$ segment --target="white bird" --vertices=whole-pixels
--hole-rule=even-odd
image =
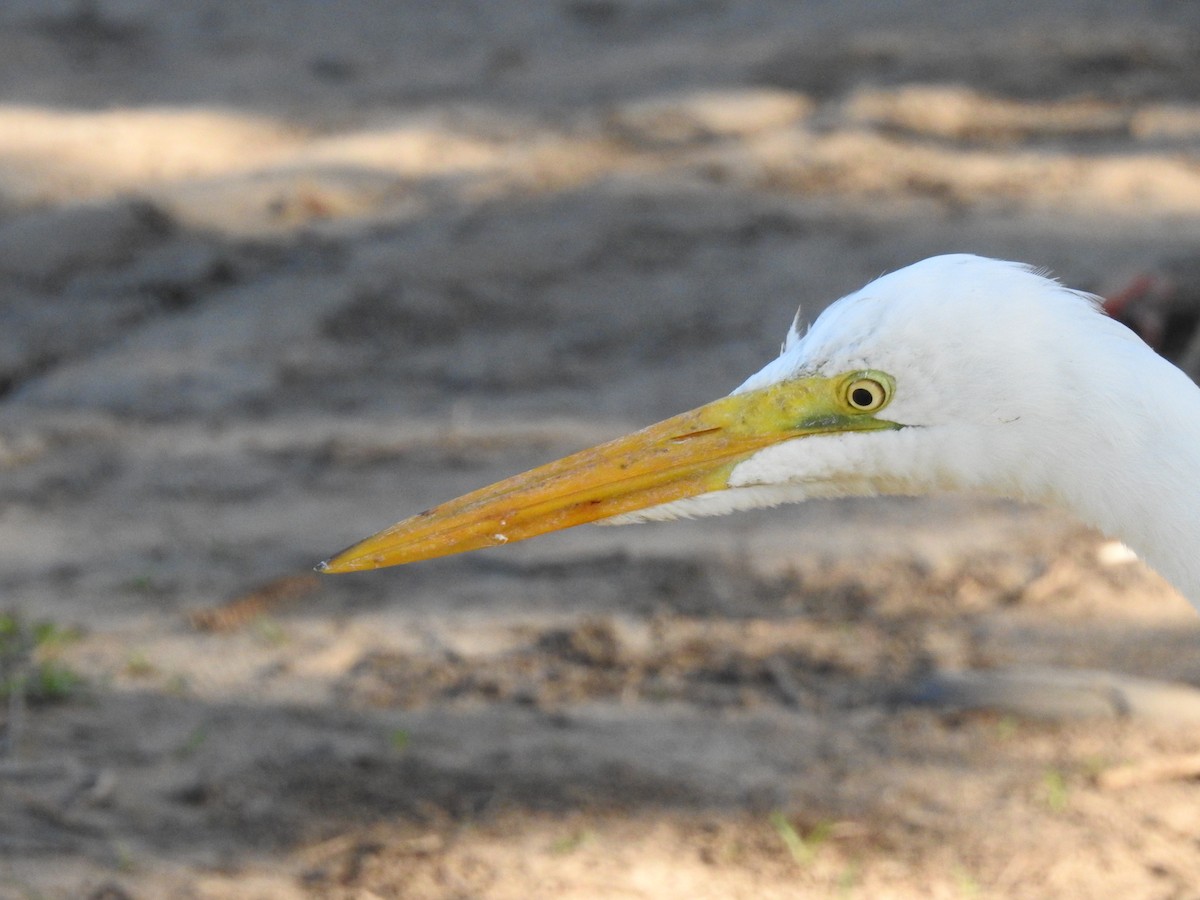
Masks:
[[[1026,265],[968,255],[946,255],[925,260],[884,276],[830,305],[805,334],[794,323],[779,356],[726,397],[632,434],[518,475],[412,517],[349,548],[318,567],[327,573],[371,569],[505,543],[587,522],[612,523],[716,514],[813,498],[968,491],[1055,505],[1127,543],[1200,608],[1200,388],[1123,326],[1103,313],[1097,298],[1065,287]]]

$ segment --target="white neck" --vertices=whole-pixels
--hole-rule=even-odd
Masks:
[[[1082,415],[1088,447],[1060,449],[1054,476],[1059,495],[1049,499],[1109,534],[1124,541],[1175,586],[1194,605],[1200,608],[1200,390],[1184,374],[1147,348],[1138,353],[1111,359],[1113,393],[1094,415]],[[1103,418],[1103,410],[1121,410],[1121,415]]]

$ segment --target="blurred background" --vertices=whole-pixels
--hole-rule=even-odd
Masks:
[[[0,14],[0,897],[132,897],[1184,897],[1200,882],[1200,788],[1183,759],[1199,742],[1200,621],[1173,591],[1118,546],[1055,513],[969,498],[823,503],[702,522],[565,532],[517,546],[375,573],[318,579],[310,567],[346,544],[442,499],[725,394],[773,356],[799,305],[806,319],[876,275],[936,253],[971,252],[1027,261],[1110,299],[1110,308],[1195,375],[1200,254],[1200,6],[1185,2],[894,3],[745,0],[241,0],[7,0]]]

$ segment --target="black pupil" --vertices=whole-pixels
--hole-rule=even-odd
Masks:
[[[859,387],[852,390],[851,398],[854,405],[861,408],[871,406],[874,400],[874,394],[868,389],[864,387]]]

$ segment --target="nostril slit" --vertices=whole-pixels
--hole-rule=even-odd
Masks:
[[[718,427],[714,427],[706,429],[699,430],[679,435],[672,438],[672,442],[681,442],[716,433],[722,430]]]

